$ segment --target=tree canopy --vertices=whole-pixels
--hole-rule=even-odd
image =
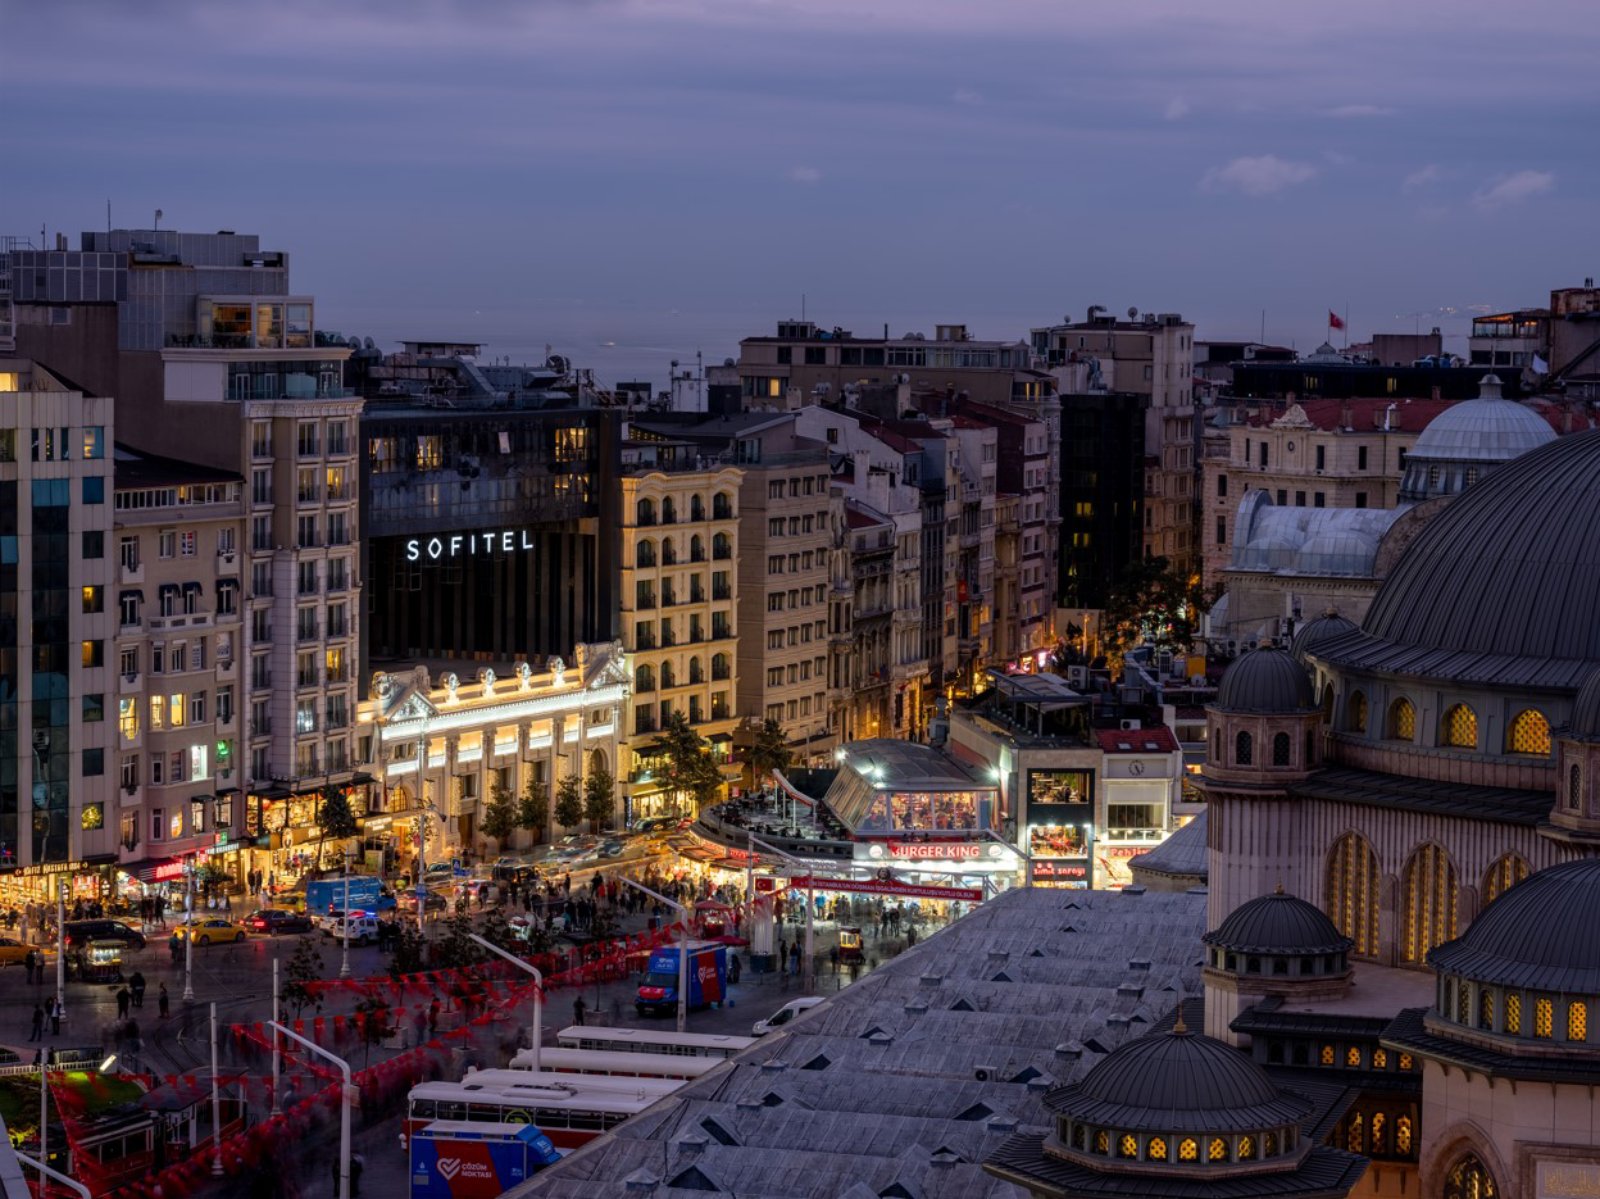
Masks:
[[[1111,663],[1120,663],[1122,653],[1143,643],[1158,650],[1187,651],[1192,645],[1200,617],[1210,608],[1210,600],[1196,575],[1185,575],[1172,569],[1165,557],[1156,557],[1130,562],[1113,583],[1104,612],[1101,634],[1104,651]]]

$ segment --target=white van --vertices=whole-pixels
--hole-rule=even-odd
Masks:
[[[348,924],[348,937],[351,944],[364,946],[376,941],[378,936],[378,921],[374,916],[353,913],[344,919]],[[338,918],[326,922],[322,927],[323,934],[342,944],[346,932]]]
[[[785,1026],[801,1013],[824,1002],[823,997],[812,996],[798,998],[790,1001],[766,1019],[756,1021],[752,1028],[752,1035],[756,1037],[762,1036],[769,1032]]]

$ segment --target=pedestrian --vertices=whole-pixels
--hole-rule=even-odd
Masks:
[[[36,1003],[32,1017],[32,1026],[29,1041],[42,1041],[45,1015],[43,1007]]]
[[[577,1026],[583,1026],[585,1023],[585,1018],[586,1006],[582,997],[580,996],[574,999],[573,1005],[574,1021]]]
[[[50,1009],[49,1014],[51,1022],[51,1035],[56,1036],[60,1034],[61,1021],[64,1017],[64,1006],[61,999],[57,998],[50,1001]]]
[[[158,1009],[160,1019],[167,1019],[170,1013],[170,999],[165,981],[159,984],[158,995]]]
[[[829,955],[832,968],[832,972],[836,977],[839,973],[840,959],[839,947],[835,945],[830,948]]]
[[[26,982],[31,985],[34,981],[36,965],[36,951],[30,948],[25,956],[24,961],[26,976]]]
[[[360,1182],[364,1167],[364,1158],[358,1153],[352,1156],[350,1167],[350,1193],[352,1197],[360,1195]]]
[[[439,1000],[436,997],[430,1004],[428,1011],[427,1022],[428,1031],[430,1036],[436,1032],[439,1020],[441,1008]]]
[[[125,1020],[129,1015],[131,1003],[131,993],[125,984],[117,991],[115,997],[117,1006],[118,1020]]]
[[[132,1006],[137,1009],[142,1008],[147,985],[143,972],[135,971],[129,980],[132,997]]]

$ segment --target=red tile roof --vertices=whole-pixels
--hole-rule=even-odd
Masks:
[[[1104,753],[1159,753],[1179,752],[1181,747],[1172,731],[1165,725],[1149,728],[1130,730],[1096,729],[1095,734]]]

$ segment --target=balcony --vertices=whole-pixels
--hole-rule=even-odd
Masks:
[[[213,626],[213,617],[211,613],[190,613],[152,618],[147,621],[148,627],[153,631],[188,629],[207,629]]]
[[[120,563],[119,574],[119,582],[124,585],[138,584],[143,583],[145,576],[142,562],[131,563],[125,562]]]
[[[731,587],[728,585],[714,585],[711,592],[711,597],[713,601],[722,601],[731,600]]]

